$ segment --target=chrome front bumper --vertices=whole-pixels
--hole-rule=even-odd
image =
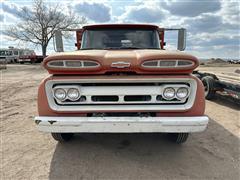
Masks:
[[[39,130],[44,132],[48,132],[65,133],[69,132],[78,133],[139,133],[144,132],[148,133],[153,132],[174,133],[183,132],[200,132],[205,130],[207,126],[209,119],[207,116],[180,117],[73,117],[43,116],[39,116],[34,118]]]

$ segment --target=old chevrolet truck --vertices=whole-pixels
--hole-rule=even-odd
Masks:
[[[52,133],[54,139],[61,142],[70,140],[75,133],[168,133],[173,141],[181,144],[187,140],[189,133],[200,132],[206,129],[208,122],[208,117],[204,115],[205,105],[204,88],[202,82],[190,73],[199,65],[198,58],[180,51],[185,49],[186,29],[167,29],[152,25],[130,24],[107,24],[103,25],[89,25],[76,30],[77,41],[75,45],[77,46],[77,51],[71,52],[62,52],[51,55],[44,59],[43,65],[48,71],[50,76],[43,80],[39,86],[38,97],[38,110],[39,116],[35,117],[35,121],[40,131]],[[165,49],[164,33],[169,30],[178,30],[178,50],[170,51]],[[56,32],[55,40],[58,51],[63,51],[63,46],[61,32]]]

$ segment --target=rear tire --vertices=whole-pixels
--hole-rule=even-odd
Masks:
[[[74,134],[72,133],[51,133],[53,138],[57,141],[62,142],[66,142],[71,140]]]
[[[176,142],[174,143],[180,144],[186,142],[188,138],[189,134],[190,133],[171,133],[169,134],[170,136],[171,141]]]
[[[215,88],[215,80],[210,76],[206,76],[201,79],[201,80],[204,86],[205,94],[205,98],[209,100],[214,99],[216,91]]]

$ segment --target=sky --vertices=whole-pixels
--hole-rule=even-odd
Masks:
[[[106,1],[88,0],[45,0],[45,2],[51,6],[59,2],[64,9],[63,13],[67,13],[69,9],[78,15],[86,17],[88,24],[128,23],[140,23],[153,24],[167,28],[187,28],[187,45],[186,52],[190,53],[200,58],[229,58],[240,59],[240,1],[234,0],[235,1],[227,0],[222,1],[216,0],[164,0],[158,1],[144,0],[110,0]],[[24,6],[31,7],[32,1],[30,0],[0,0],[0,48],[6,48],[9,46],[34,49],[39,55],[41,52],[41,48],[34,45],[13,40],[5,35],[4,32],[10,26],[14,25],[20,21],[17,14]],[[176,35],[173,33],[168,33],[166,41],[169,49],[175,49]],[[66,50],[74,50],[74,42],[68,43],[64,46]],[[47,54],[54,53],[53,45],[50,41]]]

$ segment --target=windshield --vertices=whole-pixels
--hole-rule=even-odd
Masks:
[[[160,49],[159,37],[157,32],[156,30],[136,29],[99,29],[97,30],[88,30],[84,31],[81,50],[82,49]]]

